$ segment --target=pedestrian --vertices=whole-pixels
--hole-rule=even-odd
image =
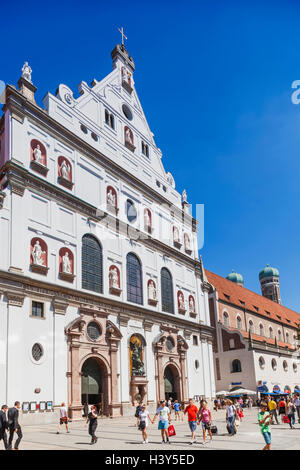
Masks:
[[[295,398],[295,399],[294,403],[297,411],[298,419],[298,423],[300,423],[300,398],[298,394],[297,394]]]
[[[63,424],[65,424],[67,434],[68,433],[70,432],[68,426],[68,411],[64,402],[61,404],[60,411],[60,418],[57,433],[58,434],[60,433],[60,429]]]
[[[291,429],[295,429],[294,425],[295,423],[295,412],[296,410],[294,405],[291,400],[292,399],[288,399],[286,404],[285,413],[288,417],[289,419],[289,424]]]
[[[258,421],[260,428],[262,434],[264,438],[266,444],[262,450],[271,450],[271,433],[269,423],[270,425],[271,417],[270,413],[267,409],[267,403],[266,403],[262,401],[260,405],[260,410],[258,414]]]
[[[278,404],[277,409],[278,407],[278,411],[279,417],[281,414],[281,420],[283,424],[283,417],[285,416],[286,412],[286,403],[282,397]]]
[[[177,401],[179,400],[175,400],[174,404],[173,407],[174,405],[175,417],[175,421],[177,421],[177,417],[180,422],[180,408],[181,406],[179,402]]]
[[[169,409],[166,405],[166,401],[164,400],[160,400],[160,405],[157,410],[153,420],[153,424],[157,416],[159,416],[158,429],[161,431],[162,443],[166,443],[170,444],[169,436],[168,432],[168,428],[171,422],[170,410]]]
[[[219,400],[216,398],[214,401],[214,407],[215,411],[218,411],[218,406]]]
[[[6,449],[8,448],[7,435],[8,424],[7,417],[6,412],[7,414],[8,407],[7,405],[3,405],[0,412],[0,440],[3,440],[5,450]]]
[[[170,416],[172,412],[172,397],[169,397],[169,399],[167,405],[170,411]]]
[[[137,419],[135,426],[138,426],[139,424],[139,414],[142,409],[142,402],[138,402],[137,406],[136,407],[135,416]]]
[[[98,439],[95,435],[98,423],[97,421],[98,417],[98,414],[96,405],[92,405],[91,410],[88,414],[88,415],[86,423],[89,423],[88,433],[90,434],[91,438],[91,445],[95,444],[96,443]]]
[[[21,407],[19,400],[14,403],[14,407],[8,409],[8,414],[7,414],[9,430],[8,450],[12,450],[12,445],[14,434],[15,433],[18,435],[17,439],[15,442],[14,446],[14,450],[19,450],[19,445],[21,440],[23,436],[22,432],[21,427],[18,420],[19,414],[19,410]]]
[[[191,439],[190,444],[192,444],[197,441],[196,440],[197,419],[198,412],[198,408],[194,405],[193,401],[190,397],[189,401],[189,405],[185,408],[184,413],[184,414],[188,413],[188,422],[191,433]]]
[[[147,428],[149,423],[148,420],[153,424],[154,421],[151,419],[149,411],[147,409],[145,404],[143,404],[142,407],[142,409],[139,414],[139,429],[141,430],[143,439],[143,444],[144,444],[148,443]]]
[[[271,424],[274,424],[274,418],[276,421],[277,426],[279,424],[277,416],[277,405],[274,399],[270,399],[270,401],[268,403],[268,408],[270,412],[271,418]]]
[[[226,415],[227,427],[228,431],[231,436],[235,435],[236,433],[235,421],[237,417],[237,411],[231,400],[227,399],[226,404]]]
[[[208,407],[206,402],[204,399],[201,410],[200,410],[198,415],[199,421],[198,420],[199,425],[201,421],[203,435],[203,443],[205,446],[206,440],[206,431],[207,431],[210,437],[210,443],[212,440],[211,425],[212,417],[211,412]]]

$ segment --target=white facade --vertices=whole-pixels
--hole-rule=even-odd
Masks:
[[[35,87],[24,76],[19,83],[20,92],[8,85],[6,92],[7,101],[1,123],[1,138],[0,158],[3,207],[0,212],[0,234],[1,238],[0,265],[0,373],[1,380],[0,402],[10,405],[16,400],[23,402],[52,402],[54,407],[64,401],[69,404],[74,416],[78,416],[81,405],[81,368],[86,358],[95,358],[102,367],[103,391],[106,412],[112,416],[131,413],[137,390],[153,406],[164,394],[164,371],[169,365],[180,382],[176,395],[182,402],[195,395],[214,397],[215,391],[211,340],[212,329],[208,323],[208,289],[201,263],[198,259],[196,224],[187,210],[188,204],[176,190],[172,176],[163,169],[161,152],[156,146],[134,87],[133,77],[134,65],[126,50],[118,46],[113,52],[114,69],[106,78],[89,86],[83,81],[79,86],[80,96],[76,100],[68,87],[60,85],[55,96],[49,93],[44,98],[45,111],[38,107],[34,100]],[[102,293],[82,288],[83,236],[92,235],[102,248]],[[141,263],[143,305],[128,301],[127,282],[127,253],[133,253]],[[143,378],[133,378],[130,372],[130,337],[137,334],[143,341],[142,357],[145,368]],[[161,285],[161,268],[167,268],[172,277],[174,313],[163,312]],[[102,335],[98,345],[87,337],[87,324],[98,321]],[[43,317],[34,316],[32,302],[43,304]],[[33,344],[41,345],[42,355],[36,362],[32,356]],[[155,282],[156,300],[149,299],[149,281]],[[169,352],[165,345],[168,337],[173,338],[175,348]],[[134,221],[128,219],[128,200],[133,206]],[[68,252],[69,268],[64,271],[63,256]],[[115,266],[117,273],[114,286],[110,275]],[[109,205],[109,192],[115,198],[116,206]],[[130,84],[124,80],[124,67],[130,75]],[[179,301],[181,293],[184,298],[184,309]],[[42,253],[35,257],[36,245]],[[40,419],[47,419],[44,413],[38,413]],[[37,148],[41,149],[40,156],[34,152]],[[63,179],[63,164],[67,170]]]

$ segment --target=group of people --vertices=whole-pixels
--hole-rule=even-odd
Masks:
[[[241,397],[237,400],[238,402],[240,407],[243,408],[247,408],[252,409],[253,403],[253,399],[250,397]],[[224,398],[219,398],[217,397],[214,401],[214,410],[217,411],[223,409],[225,409],[227,405],[226,403],[226,399],[223,397]]]
[[[189,399],[189,404],[184,408],[176,399],[172,405],[172,400],[161,400],[153,418],[152,419],[146,405],[141,403],[137,406],[135,415],[137,419],[137,424],[140,431],[142,432],[143,444],[148,444],[148,438],[147,429],[150,421],[153,425],[158,417],[158,428],[161,432],[162,443],[170,444],[170,436],[175,434],[174,428],[171,424],[171,418],[172,408],[175,412],[175,421],[180,420],[180,411],[183,411],[182,419],[183,421],[183,416],[187,414],[189,427],[191,432],[191,439],[190,444],[196,443],[196,435],[197,425],[201,424],[203,437],[203,444],[206,444],[206,433],[208,433],[211,442],[212,438],[211,426],[212,416],[205,400],[201,400],[199,409],[194,403],[193,399]]]
[[[19,445],[22,438],[23,437],[21,427],[19,423],[19,410],[21,406],[19,401],[16,401],[12,408],[8,408],[8,405],[2,405],[0,413],[0,440],[3,440],[4,446],[6,450],[19,450]],[[13,440],[16,433],[17,437],[15,441],[13,446]]]

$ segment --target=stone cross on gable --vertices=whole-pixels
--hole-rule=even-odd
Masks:
[[[121,34],[122,36],[122,45],[124,45],[124,38],[127,40],[128,39],[125,35],[123,31],[123,27],[120,29],[119,27],[118,30]]]

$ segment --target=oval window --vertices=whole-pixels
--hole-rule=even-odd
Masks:
[[[126,212],[129,222],[133,222],[136,220],[137,216],[137,212],[134,204],[131,200],[127,200]]]
[[[42,358],[43,354],[43,349],[41,345],[37,343],[35,343],[32,348],[32,355],[33,359],[37,362]]]
[[[129,107],[125,104],[122,105],[122,110],[126,118],[131,121],[133,119],[133,115],[132,112]]]
[[[90,322],[87,327],[87,333],[89,337],[92,341],[96,341],[100,336],[101,335],[101,331],[99,325],[95,322]]]

